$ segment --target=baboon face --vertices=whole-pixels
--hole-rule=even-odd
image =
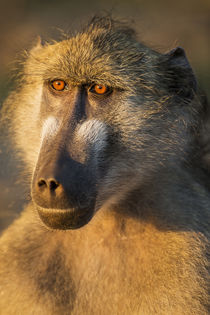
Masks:
[[[110,203],[119,203],[131,189],[144,184],[159,168],[168,163],[175,164],[180,157],[184,157],[189,136],[189,130],[194,122],[191,105],[195,86],[195,79],[182,49],[178,48],[166,55],[162,55],[149,49],[138,42],[133,31],[118,23],[106,18],[92,20],[85,30],[74,37],[52,45],[38,46],[32,50],[25,65],[21,91],[23,95],[24,110],[20,107],[17,111],[17,139],[33,172],[32,187],[32,199],[43,222],[49,227],[59,229],[74,229],[85,225],[101,207]],[[27,138],[28,147],[24,146]]]

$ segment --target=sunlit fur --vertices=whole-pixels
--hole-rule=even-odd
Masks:
[[[51,116],[45,120],[43,124],[41,138],[43,142],[46,139],[44,138],[49,138],[55,136],[57,132],[59,127],[59,122],[53,117]]]

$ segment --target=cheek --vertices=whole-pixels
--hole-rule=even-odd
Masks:
[[[85,122],[77,127],[77,129],[75,132],[75,140],[79,142],[83,142],[85,145],[90,146],[97,154],[97,152],[101,152],[105,147],[107,143],[108,133],[107,127],[106,124],[97,120],[93,119]]]
[[[60,127],[60,123],[59,120],[52,116],[50,116],[44,121],[41,132],[41,142],[42,144],[44,140],[50,139],[56,136]]]

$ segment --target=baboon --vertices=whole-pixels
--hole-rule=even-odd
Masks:
[[[125,23],[107,16],[95,16],[84,28],[73,37],[57,42],[43,44],[39,41],[28,53],[15,91],[6,100],[3,111],[10,123],[10,132],[26,165],[26,170],[31,180],[31,201],[20,216],[3,234],[0,241],[0,309],[2,315],[21,314],[70,314],[169,315],[188,314],[202,315],[209,314],[209,275],[208,271],[210,206],[209,173],[203,161],[205,124],[207,108],[197,84],[196,78],[183,49],[178,47],[167,53],[160,53],[139,42],[136,32]]]

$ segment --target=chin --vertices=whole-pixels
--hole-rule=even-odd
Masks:
[[[87,224],[92,218],[94,213],[94,210],[89,208],[81,209],[58,209],[46,208],[42,208],[37,205],[35,205],[37,211],[41,220],[47,227],[51,229],[62,230],[66,230],[77,229],[81,228]]]

